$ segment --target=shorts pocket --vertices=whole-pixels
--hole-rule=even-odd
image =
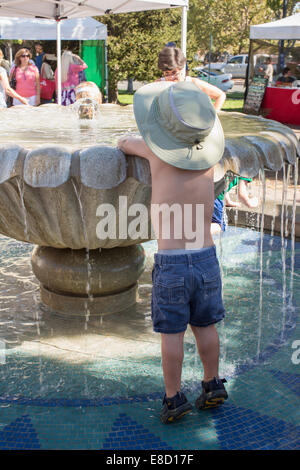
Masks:
[[[207,299],[219,293],[221,288],[221,281],[220,274],[219,270],[215,271],[214,271],[202,273],[203,283],[204,295],[204,299]]]
[[[157,302],[163,304],[173,304],[184,303],[184,277],[157,276],[155,283],[155,294]]]

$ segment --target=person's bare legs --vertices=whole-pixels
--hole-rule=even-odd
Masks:
[[[215,377],[219,378],[218,374],[219,362],[219,337],[218,333],[214,324],[206,327],[196,327],[191,325],[191,328],[195,337],[200,358],[202,362],[204,370],[204,376],[203,380],[207,382],[211,380]]]
[[[178,391],[180,391],[181,384],[181,380],[182,366],[184,355],[183,341],[185,332],[173,334],[161,334],[161,347],[162,363],[165,387],[166,391],[166,396],[169,398],[175,396]]]
[[[239,180],[238,189],[238,199],[249,208],[254,208],[258,206],[258,199],[255,197],[249,197],[248,192],[247,184],[245,180]]]

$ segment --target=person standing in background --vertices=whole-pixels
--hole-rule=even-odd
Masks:
[[[6,70],[7,74],[7,76],[9,76],[9,72],[10,68],[9,63],[4,57],[4,55],[2,50],[0,47],[0,67],[4,68]]]
[[[7,74],[4,68],[0,67],[0,108],[4,108],[8,107],[6,102],[7,96],[9,96],[13,98],[17,98],[21,103],[21,104],[28,105],[26,98],[24,98],[16,93],[16,91],[10,87]]]
[[[10,84],[13,77],[15,76],[16,82],[16,92],[23,97],[25,97],[30,105],[34,106],[38,106],[40,103],[40,86],[39,73],[38,68],[34,65],[30,63],[31,55],[30,51],[26,48],[22,48],[16,53],[15,58],[15,67],[11,70],[10,77]],[[13,102],[13,106],[23,104],[21,101],[14,97]]]
[[[45,54],[43,50],[43,46],[39,43],[36,43],[35,45],[36,57],[35,61],[38,68],[40,74],[41,74],[41,70],[43,62],[43,57],[44,59]]]
[[[264,78],[268,79],[268,81],[267,85],[270,86],[271,86],[273,79],[273,67],[270,56],[268,57],[265,62],[264,67]]]
[[[56,61],[57,59],[54,54],[44,54],[40,77],[41,97],[41,104],[51,103],[52,101],[55,90],[55,78],[54,73],[51,66],[51,61]]]
[[[73,54],[72,51],[65,50],[62,55],[61,67],[62,73],[61,79],[62,81],[62,92],[61,99],[62,105],[66,106],[72,104],[76,101],[76,95],[75,90],[76,86],[80,83],[79,72],[83,71],[88,67],[86,63],[77,55]],[[57,91],[57,69],[55,72],[56,89]]]

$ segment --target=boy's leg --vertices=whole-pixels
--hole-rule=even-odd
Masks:
[[[214,324],[203,328],[190,325],[195,337],[199,354],[203,365],[204,371],[204,381],[209,381],[218,376],[219,358],[219,337],[218,333]]]
[[[184,332],[171,334],[161,334],[161,346],[163,371],[166,393],[163,400],[163,406],[161,410],[160,416],[162,423],[170,423],[181,418],[186,414],[192,411],[192,406],[188,401],[184,394],[180,391],[181,385],[181,380],[182,366],[184,354],[183,345]]]
[[[221,405],[228,397],[226,390],[223,384],[227,380],[223,379],[219,379],[218,371],[219,365],[219,336],[217,331],[215,325],[210,325],[206,327],[196,327],[191,325],[192,330],[196,339],[198,351],[204,368],[204,378],[202,382],[202,392],[195,404],[196,408],[203,410]]]
[[[180,333],[172,334],[161,334],[161,345],[162,363],[166,394],[167,397],[173,397],[180,390],[181,384],[182,363],[183,363],[184,352],[183,341],[185,331]]]

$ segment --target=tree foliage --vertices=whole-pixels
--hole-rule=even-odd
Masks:
[[[109,94],[113,101],[117,100],[117,82],[131,77],[141,81],[145,80],[150,81],[156,79],[160,74],[157,68],[157,59],[158,53],[167,42],[174,41],[180,48],[181,26],[181,8],[163,10],[149,11],[115,15],[108,15],[97,17],[98,20],[106,24],[108,29]],[[197,50],[203,55],[209,50],[210,34],[213,38],[213,51],[226,52],[234,54],[248,51],[250,25],[265,23],[282,17],[283,0],[190,0],[190,5],[188,13],[187,58],[191,63]],[[287,0],[287,15],[292,14],[297,0]]]
[[[110,96],[112,101],[116,101],[117,97],[116,90],[118,81],[133,77],[137,80],[154,80],[159,76],[159,72],[157,68],[157,61],[158,53],[168,41],[173,41],[180,45],[181,27],[181,9],[177,9],[149,11],[125,14],[100,16],[96,18],[101,22],[106,24],[108,29],[108,50],[109,82]]]
[[[274,12],[276,19],[280,19],[283,17],[284,5],[284,0],[267,0],[267,6]],[[286,16],[288,16],[292,15],[296,6],[298,2],[298,0],[286,0]]]
[[[249,41],[249,29],[251,25],[267,22],[274,19],[274,13],[267,5],[267,0],[224,0],[221,2],[218,0],[190,0],[190,6],[188,20],[188,35],[193,34],[193,42],[198,44],[198,49],[204,54],[209,48],[210,33],[213,37],[213,49],[217,51],[226,51],[234,54],[248,51]]]

